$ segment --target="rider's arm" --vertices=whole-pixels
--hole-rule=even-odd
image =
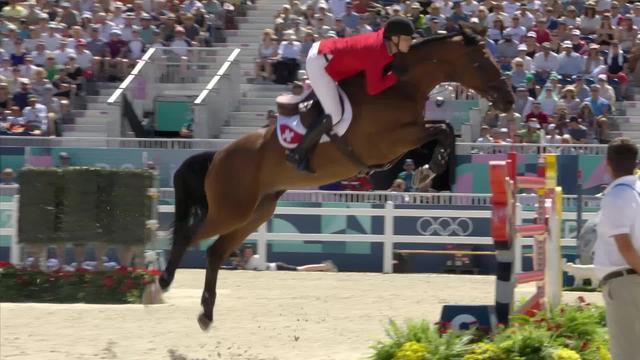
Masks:
[[[397,76],[393,72],[385,73],[384,68],[385,64],[374,63],[366,69],[366,75],[367,91],[369,95],[375,95],[383,91],[389,87],[395,84],[398,80]]]

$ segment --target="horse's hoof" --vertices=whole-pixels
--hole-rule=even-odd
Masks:
[[[162,290],[166,292],[171,284],[172,281],[171,280],[167,278],[165,273],[162,273],[160,277],[159,278],[159,284]]]
[[[212,323],[212,319],[210,319],[202,312],[198,317],[198,323],[202,331],[207,331],[209,330]]]

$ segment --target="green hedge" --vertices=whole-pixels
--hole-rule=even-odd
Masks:
[[[147,194],[148,188],[153,186],[153,172],[145,170],[112,170],[89,168],[72,168],[63,169],[37,168],[24,169],[20,174],[20,185],[19,238],[22,243],[50,243],[68,242],[79,244],[94,242],[102,242],[112,244],[142,245],[145,241],[145,231],[146,221],[150,219],[152,202]]]

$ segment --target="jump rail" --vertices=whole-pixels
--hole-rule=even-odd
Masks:
[[[516,312],[528,314],[546,307],[555,307],[561,302],[562,280],[562,269],[560,228],[562,217],[562,189],[557,186],[557,166],[555,153],[542,155],[538,164],[538,177],[516,177],[517,153],[509,153],[507,161],[490,161],[490,180],[492,192],[492,236],[495,243],[497,264],[496,299],[496,314],[498,322],[507,325],[512,311],[515,287],[519,284],[536,282],[536,293]],[[534,224],[522,225],[518,215],[518,206],[515,200],[519,188],[536,189],[538,197],[538,203]],[[513,264],[521,259],[519,240],[522,237],[534,237],[534,271],[519,273],[520,266]]]

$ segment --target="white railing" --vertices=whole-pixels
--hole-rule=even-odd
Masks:
[[[391,201],[397,204],[419,204],[439,206],[491,206],[491,195],[485,194],[443,193],[403,193],[384,191],[373,191],[369,192],[345,191],[299,190],[289,190],[281,197],[279,201],[308,202],[325,202],[382,204]],[[582,201],[584,210],[595,210],[599,209],[601,197],[595,196],[583,196]],[[522,194],[517,197],[518,202],[525,208],[537,206],[537,194]],[[563,195],[563,209],[576,209],[578,202],[578,197],[574,195]],[[160,199],[166,201],[174,201],[174,188],[160,188]]]
[[[426,215],[436,218],[481,218],[486,219],[491,217],[491,210],[445,210],[423,209],[397,209],[392,202],[387,202],[384,209],[358,208],[318,208],[296,207],[277,207],[274,215],[315,215],[364,216],[379,216],[384,217],[384,227],[383,234],[331,234],[291,233],[275,233],[269,232],[266,223],[261,225],[256,232],[246,238],[257,240],[257,253],[268,261],[267,245],[269,240],[286,241],[319,241],[342,242],[366,242],[383,243],[383,272],[388,273],[393,272],[393,252],[395,243],[438,244],[449,244],[460,245],[464,244],[481,245],[493,245],[495,241],[490,237],[411,235],[395,235],[394,218],[404,216],[422,217]],[[537,216],[535,212],[522,211],[519,218],[523,220],[532,220]],[[561,246],[576,246],[576,239],[561,239]],[[159,205],[159,212],[173,212],[173,205]],[[520,241],[518,246],[532,246],[534,241],[528,237]],[[170,238],[170,232],[159,232],[158,237],[160,241]],[[562,218],[575,219],[575,213],[564,213]],[[585,219],[591,219],[595,214],[586,214]]]
[[[181,149],[211,150],[220,149],[235,141],[230,139],[175,139],[155,138],[151,139],[133,138],[57,138],[0,136],[0,145],[5,146],[29,146],[52,147],[96,147],[119,148],[140,148]],[[550,152],[564,154],[578,154],[601,155],[606,154],[607,145],[555,145],[521,144],[492,144],[456,143],[456,150],[458,154],[482,153],[487,154],[505,154],[511,151],[515,151],[519,154],[536,154]]]
[[[267,245],[269,240],[288,241],[349,241],[383,243],[383,272],[393,272],[393,252],[395,243],[437,244],[458,244],[493,245],[492,237],[468,236],[460,235],[456,236],[442,235],[438,236],[426,235],[395,235],[395,217],[422,217],[427,216],[437,218],[462,218],[471,219],[476,218],[487,219],[491,217],[491,209],[481,210],[438,209],[398,209],[393,202],[387,201],[384,208],[325,208],[291,207],[280,206],[275,210],[275,215],[301,215],[320,216],[327,215],[350,216],[375,216],[384,218],[383,234],[345,234],[273,233],[269,232],[266,223],[260,226],[257,231],[252,234],[247,238],[258,240],[258,253],[262,256],[267,257]],[[18,258],[19,251],[17,225],[18,196],[14,196],[13,201],[0,203],[1,209],[8,210],[11,215],[10,226],[0,229],[0,234],[12,236],[11,257],[12,261]],[[441,194],[437,204],[444,205],[470,205],[466,201],[460,200],[465,198],[469,200],[485,198],[489,195],[453,194]],[[170,231],[158,231],[157,240],[147,246],[153,250],[170,248]],[[158,213],[174,213],[174,205],[159,205],[157,209]],[[530,220],[535,218],[536,213],[532,211],[521,211],[519,219]],[[562,246],[576,246],[575,239],[566,238],[561,240]],[[563,212],[563,219],[570,220],[576,220],[576,212]],[[160,189],[160,199],[165,198],[170,193],[170,189]],[[523,239],[519,246],[531,246],[533,243],[531,239]],[[584,213],[583,218],[587,220],[593,217],[596,213]]]
[[[193,103],[193,133],[195,138],[200,139],[209,139],[219,136],[221,128],[228,121],[230,113],[235,110],[241,96],[240,85],[240,69],[239,64],[236,58],[239,54],[241,50],[237,47],[226,59],[224,63],[195,100]]]

